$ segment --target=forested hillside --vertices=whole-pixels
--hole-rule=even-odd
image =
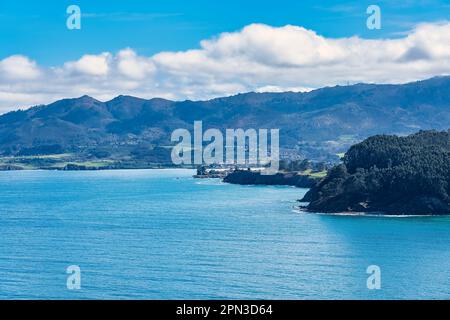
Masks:
[[[450,132],[424,131],[405,137],[380,135],[369,138],[362,142],[351,147],[344,157],[343,163],[330,170],[326,178],[308,192],[302,201],[310,202],[308,209],[312,211],[325,212],[379,212],[389,214],[450,214]]]
[[[0,157],[6,157],[71,154],[69,160],[97,161],[105,159],[133,166],[138,162],[144,166],[148,163],[161,163],[170,162],[170,138],[172,131],[178,128],[192,129],[194,121],[203,121],[204,131],[208,128],[217,128],[221,130],[228,128],[280,129],[281,158],[305,158],[320,161],[339,161],[337,154],[346,151],[352,145],[372,135],[379,134],[395,134],[404,135],[423,130],[433,129],[444,130],[450,126],[450,77],[437,77],[427,80],[400,85],[359,84],[324,88],[305,93],[248,93],[205,101],[182,101],[178,102],[161,99],[143,99],[127,96],[120,96],[110,101],[103,102],[87,96],[81,98],[60,100],[51,104],[8,113],[0,116]]]

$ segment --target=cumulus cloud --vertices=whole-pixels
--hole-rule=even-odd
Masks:
[[[41,103],[48,103],[57,99],[88,94],[102,100],[109,99],[120,94],[126,94],[149,98],[157,96],[172,99],[203,99],[249,91],[305,91],[324,86],[358,82],[381,83],[402,83],[450,73],[450,22],[419,25],[401,38],[389,39],[363,39],[358,37],[336,38],[327,38],[299,26],[274,27],[262,24],[251,24],[239,31],[224,33],[200,43],[200,48],[177,52],[161,52],[149,57],[141,56],[129,47],[115,53],[104,52],[97,55],[85,55],[75,61],[69,61],[62,65],[49,68],[40,67],[27,57],[17,55],[0,60],[0,112]]]
[[[70,72],[74,72],[87,75],[94,76],[106,76],[109,71],[109,61],[111,58],[111,54],[106,52],[99,55],[85,55],[77,61],[68,62],[64,64],[64,69]]]
[[[139,57],[132,49],[128,48],[119,52],[117,56],[117,67],[119,72],[123,75],[132,79],[140,80],[151,74],[154,70],[154,66],[151,60],[147,58]]]
[[[29,80],[39,78],[40,72],[35,62],[24,56],[20,55],[14,55],[4,59],[0,61],[0,79],[13,80]]]

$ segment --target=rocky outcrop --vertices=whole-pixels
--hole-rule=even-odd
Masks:
[[[304,188],[310,188],[317,184],[318,178],[314,178],[310,176],[305,175],[301,175],[294,173],[278,173],[274,175],[263,175],[259,172],[257,172],[246,170],[237,170],[228,174],[223,180],[224,182],[233,184],[250,185],[283,185],[294,186]]]

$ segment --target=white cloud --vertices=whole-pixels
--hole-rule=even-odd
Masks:
[[[304,91],[323,86],[358,82],[383,83],[401,83],[450,73],[450,22],[420,25],[401,38],[369,40],[356,37],[333,39],[324,37],[311,30],[296,26],[273,27],[261,24],[252,24],[236,32],[221,34],[214,38],[202,41],[199,49],[176,52],[162,52],[150,57],[141,56],[128,47],[115,54],[106,52],[98,55],[85,55],[76,61],[68,61],[64,65],[50,68],[38,67],[35,62],[24,56],[12,56],[0,61],[0,112],[39,103],[48,103],[57,99],[88,94],[100,99],[108,99],[121,94],[126,94],[149,98],[157,96],[172,99],[203,99],[249,91]]]
[[[139,80],[143,79],[154,71],[154,66],[151,59],[140,57],[131,49],[128,48],[123,50],[118,53],[117,58],[117,66],[118,70],[121,74],[130,78]]]
[[[283,92],[308,92],[313,90],[315,88],[299,87],[281,87],[272,85],[268,85],[256,89],[255,92],[261,93],[268,92],[276,93]]]
[[[83,74],[94,76],[106,76],[109,71],[109,61],[111,58],[111,54],[106,52],[99,55],[85,55],[77,61],[69,62],[65,63],[64,68],[69,71],[73,71],[78,73]]]
[[[4,59],[0,61],[0,79],[13,80],[30,80],[38,78],[40,74],[40,72],[35,62],[24,56],[20,55],[14,55]]]

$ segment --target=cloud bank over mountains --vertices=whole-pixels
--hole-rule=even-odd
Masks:
[[[116,53],[106,52],[95,54],[86,54],[76,61],[68,61],[61,66],[43,67],[29,57],[18,55],[9,56],[0,61],[0,113],[37,104],[46,103],[66,97],[75,97],[87,94],[101,100],[108,100],[120,94],[134,95],[145,98],[158,97],[173,99],[204,99],[250,91],[303,91],[325,86],[358,82],[381,83],[402,83],[450,73],[450,22],[420,24],[402,38],[388,39],[363,39],[355,36],[346,38],[326,38],[313,31],[297,26],[274,27],[262,24],[251,24],[236,32],[223,33],[214,38],[202,41],[199,49],[176,52],[161,52],[149,57],[141,56],[131,48],[126,48]]]

